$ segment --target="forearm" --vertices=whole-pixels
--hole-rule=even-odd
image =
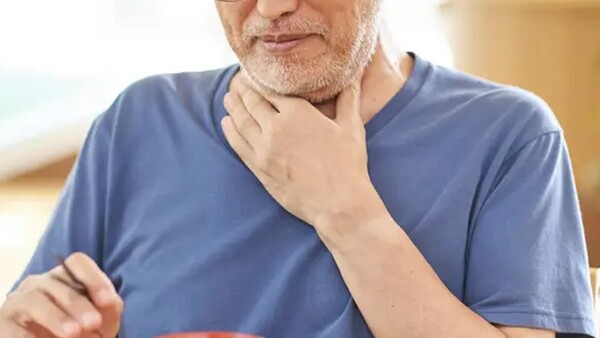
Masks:
[[[331,252],[354,299],[375,336],[379,338],[416,337],[491,337],[506,338],[502,331],[487,322],[460,302],[444,285],[434,271],[408,237],[389,215],[374,219],[370,217],[351,217],[355,220],[364,221],[359,227],[354,224],[333,226],[334,222],[348,222],[349,217],[334,218],[327,221],[332,223],[320,229],[343,229],[343,231],[320,232],[321,237]]]

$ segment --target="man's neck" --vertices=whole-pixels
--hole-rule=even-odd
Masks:
[[[361,102],[361,116],[365,124],[373,118],[402,88],[410,76],[414,66],[414,61],[412,57],[406,53],[398,50],[383,27],[380,33],[372,60],[365,70],[362,81]],[[316,106],[324,115],[330,118],[335,118],[335,100]],[[234,76],[241,76],[240,72]]]
[[[405,84],[413,70],[414,62],[413,58],[405,52],[398,51],[392,42],[383,32],[378,40],[375,53],[371,62],[365,70],[362,82],[361,103],[361,115],[365,124],[371,120],[400,90]],[[325,104],[316,106],[323,114],[331,118],[335,118],[335,102],[330,102]]]

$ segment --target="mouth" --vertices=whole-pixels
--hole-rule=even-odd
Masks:
[[[272,54],[284,54],[289,52],[296,48],[302,44],[314,34],[282,34],[280,35],[267,35],[258,37],[257,42],[267,53]]]

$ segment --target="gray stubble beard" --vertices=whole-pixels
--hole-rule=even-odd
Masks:
[[[379,3],[366,9],[361,12],[360,22],[353,36],[345,35],[351,39],[339,39],[343,42],[353,40],[350,45],[350,49],[341,53],[335,53],[333,44],[328,44],[326,52],[322,56],[307,60],[303,60],[292,55],[283,57],[251,57],[241,58],[242,69],[245,74],[255,85],[259,91],[268,94],[302,98],[314,104],[320,104],[332,100],[358,76],[370,63],[376,50],[380,27]]]

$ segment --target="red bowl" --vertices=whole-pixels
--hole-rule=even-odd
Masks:
[[[239,333],[231,332],[189,332],[187,333],[181,333],[169,334],[156,337],[154,338],[262,338],[254,335]]]

